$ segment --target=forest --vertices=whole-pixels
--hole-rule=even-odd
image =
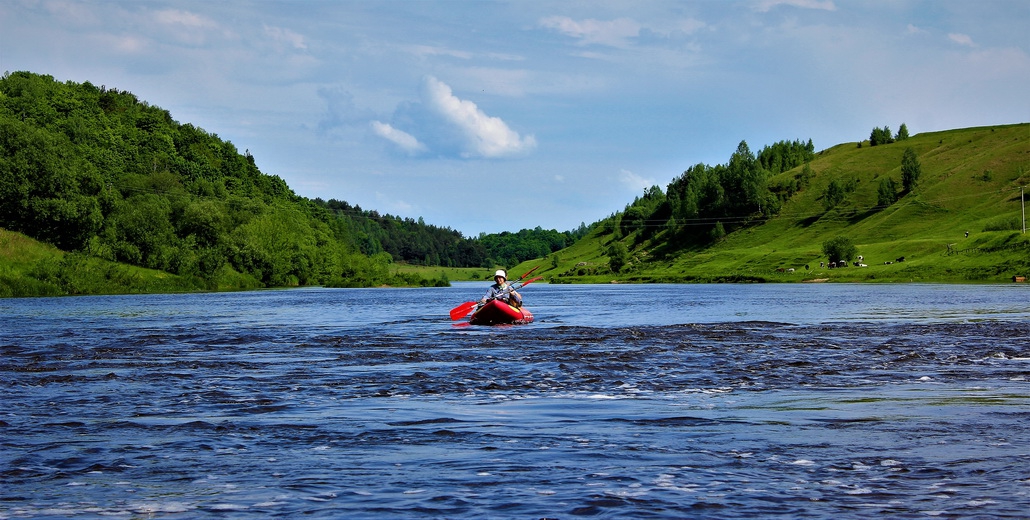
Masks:
[[[357,286],[446,284],[446,280],[396,279],[388,267],[394,262],[455,267],[508,265],[554,252],[587,233],[590,226],[564,232],[539,229],[469,238],[452,229],[363,209],[340,200],[309,199],[296,194],[280,177],[260,171],[250,150],[241,153],[233,144],[191,124],[177,122],[168,111],[152,105],[129,92],[88,83],[61,82],[48,75],[14,71],[0,78],[0,227],[25,234],[69,252],[159,270],[196,279],[201,286],[217,287],[219,279],[243,276],[265,287],[304,285]]]
[[[812,141],[803,142],[797,140],[778,142],[763,148],[757,155],[752,152],[746,142],[742,141],[727,163],[714,166],[698,164],[688,169],[671,181],[664,192],[659,186],[652,186],[628,205],[623,212],[603,222],[604,229],[623,236],[640,231],[636,235],[639,240],[646,240],[660,231],[670,231],[670,246],[680,247],[691,244],[706,244],[754,221],[776,214],[784,201],[806,186],[812,175],[807,165],[815,155]],[[787,182],[770,185],[768,179],[772,176],[803,165],[807,166]]]

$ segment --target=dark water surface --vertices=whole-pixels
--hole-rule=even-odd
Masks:
[[[446,311],[485,292],[485,282],[443,289],[291,290],[220,294],[21,299],[0,299],[0,518],[578,518],[1028,518],[1030,502],[1030,287],[925,285],[727,285],[553,286],[537,283],[522,291],[538,322],[524,326],[486,328],[455,326]]]

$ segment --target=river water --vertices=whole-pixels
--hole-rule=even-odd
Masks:
[[[665,285],[527,286],[522,293],[538,321],[514,327],[471,327],[448,319],[448,309],[483,295],[487,283],[457,283],[446,289],[305,289],[209,294],[0,299],[0,518],[771,518],[1027,518],[1030,502],[1030,287],[1020,285]]]

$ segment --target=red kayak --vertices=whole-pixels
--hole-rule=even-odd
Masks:
[[[529,323],[533,321],[533,315],[529,310],[524,307],[515,307],[501,300],[494,299],[490,301],[476,310],[469,319],[469,324],[474,325],[486,325],[519,324]]]

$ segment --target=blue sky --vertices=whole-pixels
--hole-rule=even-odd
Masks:
[[[282,177],[300,196],[342,199],[369,209],[457,229],[467,236],[538,227],[565,231],[620,211],[649,185],[664,186],[692,164],[724,164],[742,139],[755,151],[779,140],[812,139],[817,150],[867,138],[872,127],[907,125],[911,133],[1030,121],[1030,1],[942,0],[564,1],[259,1],[0,0],[0,71],[26,70],[133,92],[137,96],[252,153],[262,171]]]

